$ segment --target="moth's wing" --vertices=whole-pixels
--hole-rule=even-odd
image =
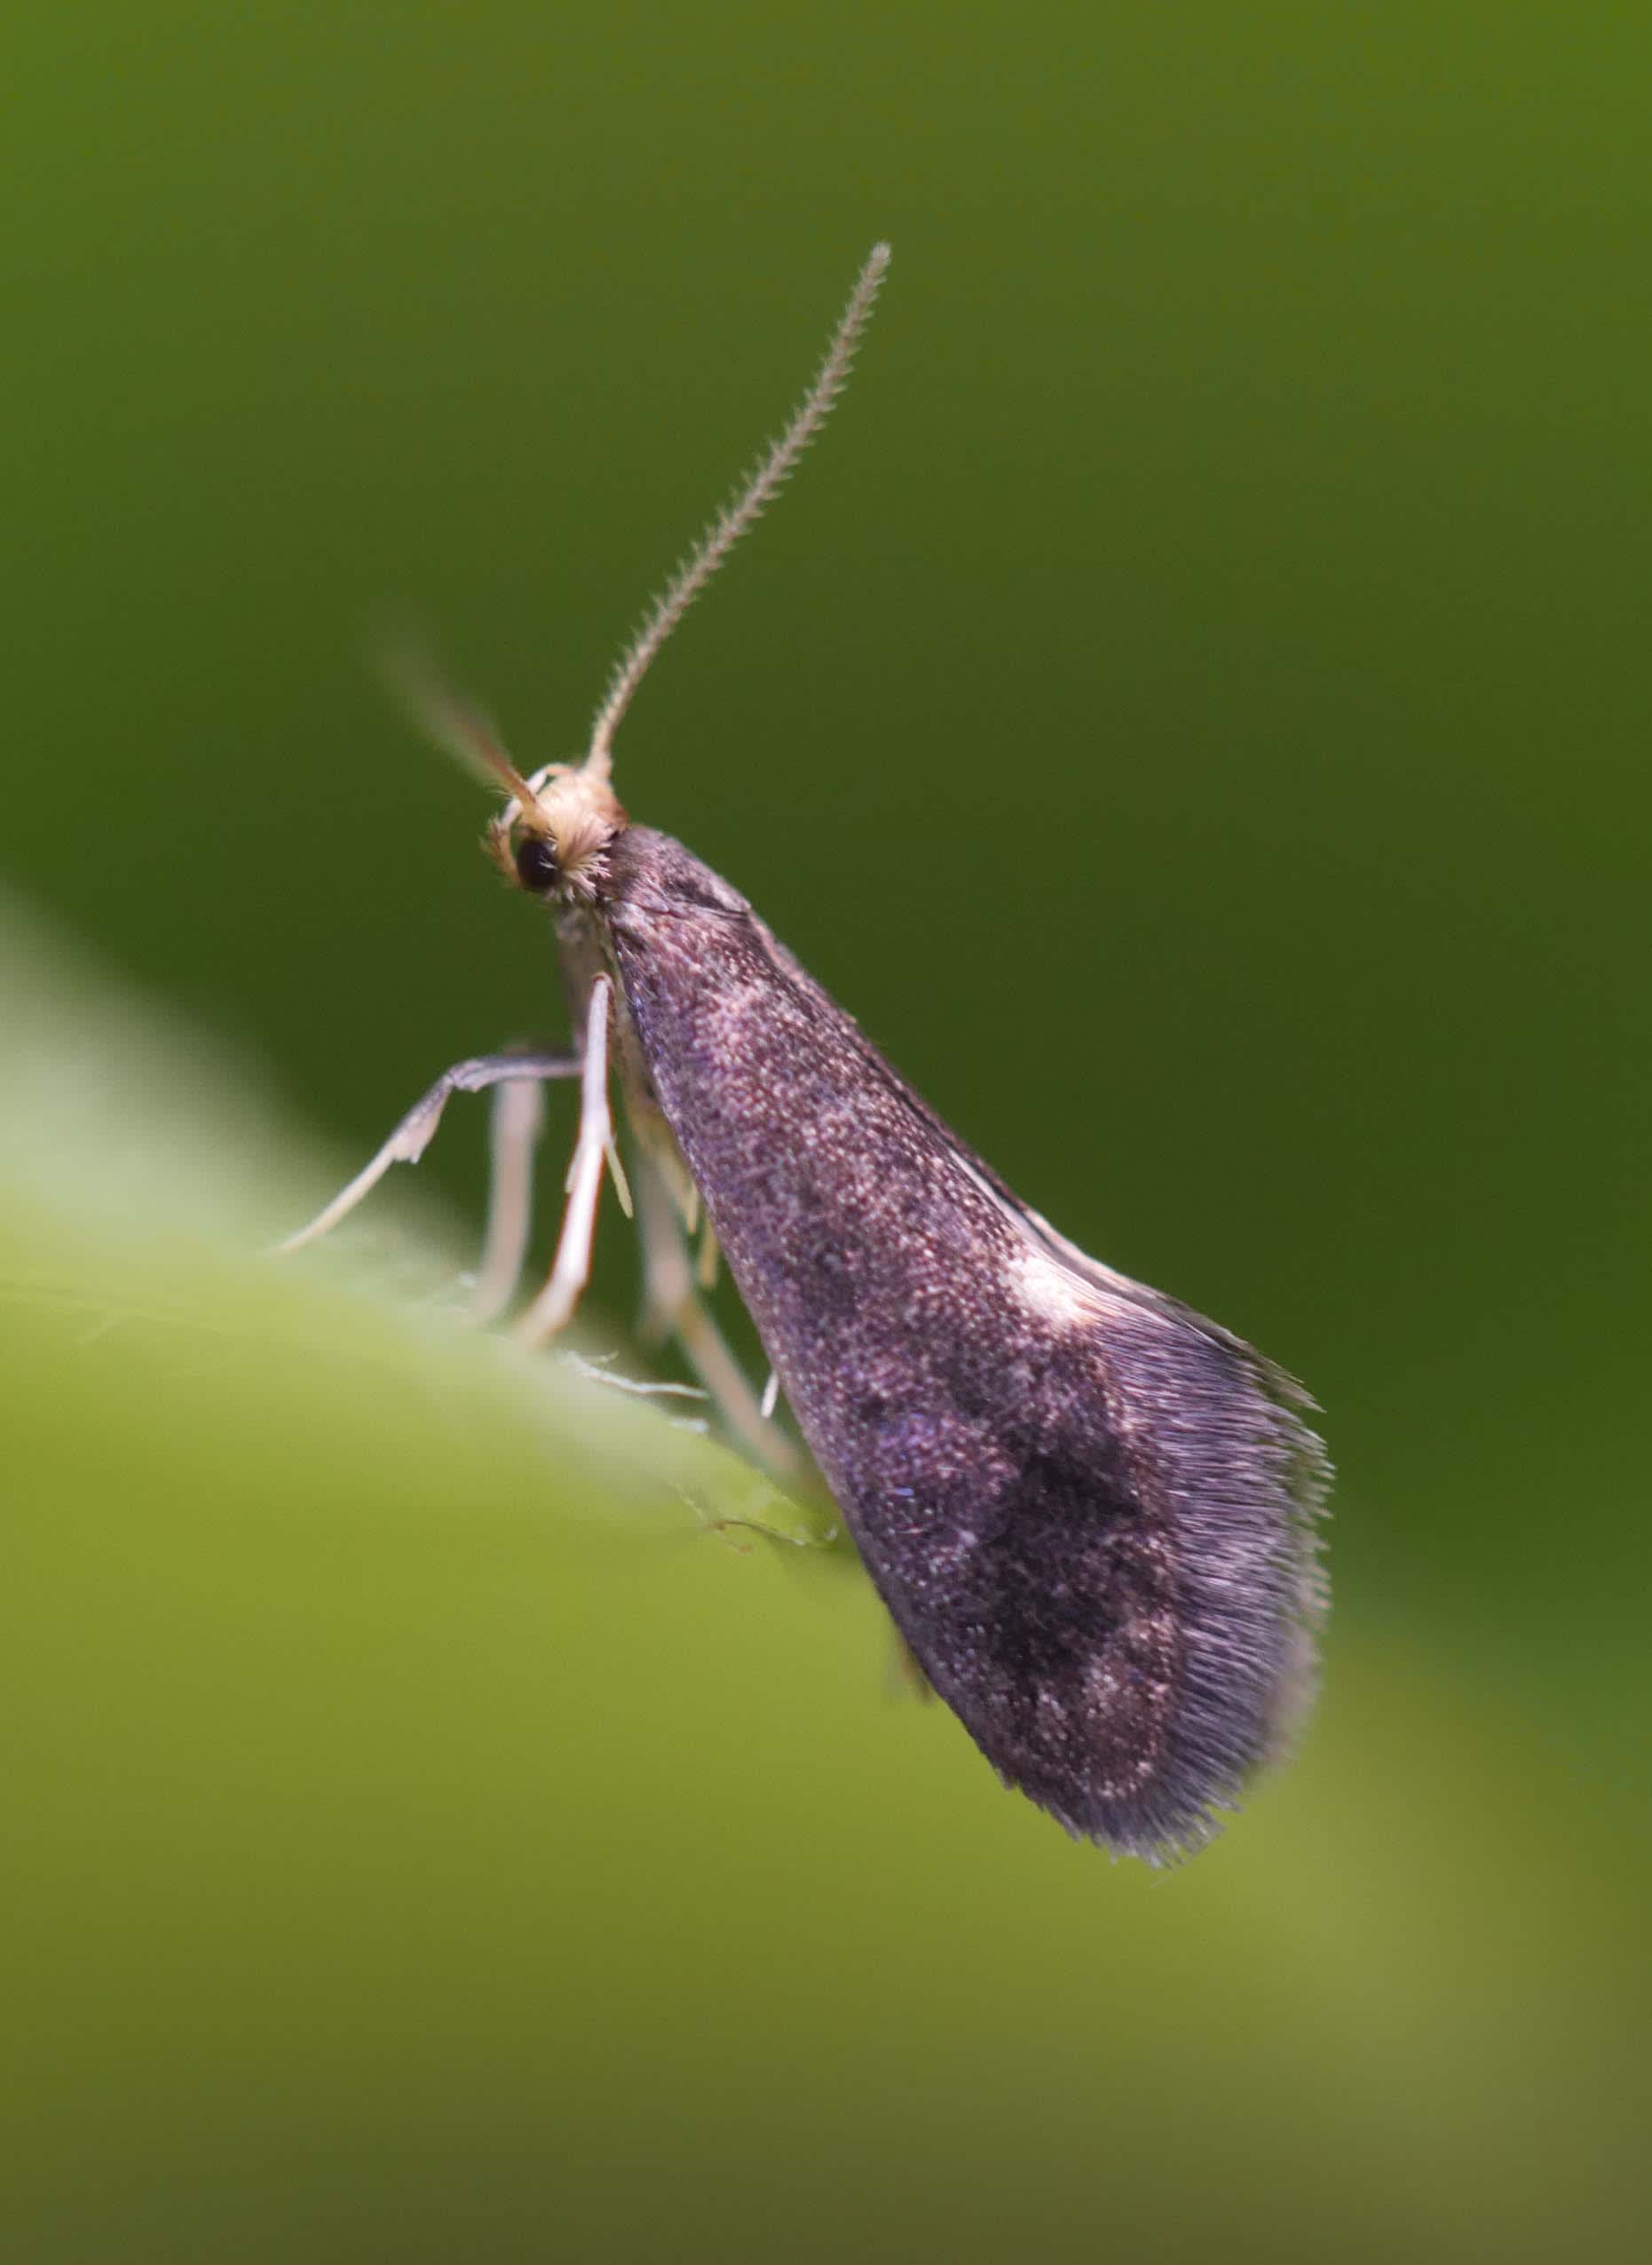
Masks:
[[[633,830],[612,920],[616,954],[656,1087],[791,1406],[850,1526],[868,1571],[922,1669],[1000,1774],[1079,1833],[1153,1857],[1196,1845],[1274,1746],[1307,1681],[1316,1598],[1310,1527],[1324,1462],[1284,1379],[1239,1340],[1078,1252],[1033,1214],[930,1111],[728,885],[668,839]]]

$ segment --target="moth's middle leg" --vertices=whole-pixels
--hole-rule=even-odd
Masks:
[[[786,1434],[769,1419],[770,1412],[752,1388],[704,1299],[675,1197],[660,1167],[644,1150],[638,1164],[636,1201],[644,1269],[644,1326],[676,1337],[734,1439],[779,1486],[793,1491],[807,1482],[810,1466]]]

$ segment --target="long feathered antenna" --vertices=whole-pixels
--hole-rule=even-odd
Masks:
[[[778,491],[832,408],[845,383],[891,256],[888,243],[879,242],[873,249],[862,268],[812,384],[786,427],[679,565],[616,665],[594,721],[582,774],[598,782],[610,776],[613,735],[651,662],[697,595]]]

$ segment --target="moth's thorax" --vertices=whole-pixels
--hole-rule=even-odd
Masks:
[[[612,841],[598,907],[611,918],[623,919],[628,908],[641,921],[652,912],[668,915],[689,910],[755,918],[750,902],[677,840],[653,828],[627,823]]]

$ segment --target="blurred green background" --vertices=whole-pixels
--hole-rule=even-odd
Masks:
[[[0,1068],[4,1313],[4,2201],[9,2258],[1616,2257],[1644,2253],[1647,2198],[1646,1056],[1652,22],[1624,5],[725,7],[99,4],[12,20],[4,145],[4,564],[11,753],[0,874],[102,971],[8,916]],[[838,1559],[697,1530],[743,1483],[455,1329],[411,1255],[476,1215],[485,1137],[474,1104],[355,1239],[378,1269],[262,1267],[258,1238],[302,1216],[450,1059],[558,1026],[543,928],[474,853],[485,801],[413,742],[362,661],[376,622],[418,620],[529,761],[576,750],[610,660],[650,590],[797,392],[866,247],[883,234],[897,261],[856,384],[802,478],[660,663],[620,738],[620,792],[739,884],[929,1098],[1067,1233],[1241,1329],[1310,1382],[1340,1467],[1326,1693],[1301,1755],[1195,1864],[1165,1876],[1106,1862],[1001,1793],[946,1715],[893,1698],[876,1607]],[[624,1328],[633,1253],[607,1218],[592,1326]]]

